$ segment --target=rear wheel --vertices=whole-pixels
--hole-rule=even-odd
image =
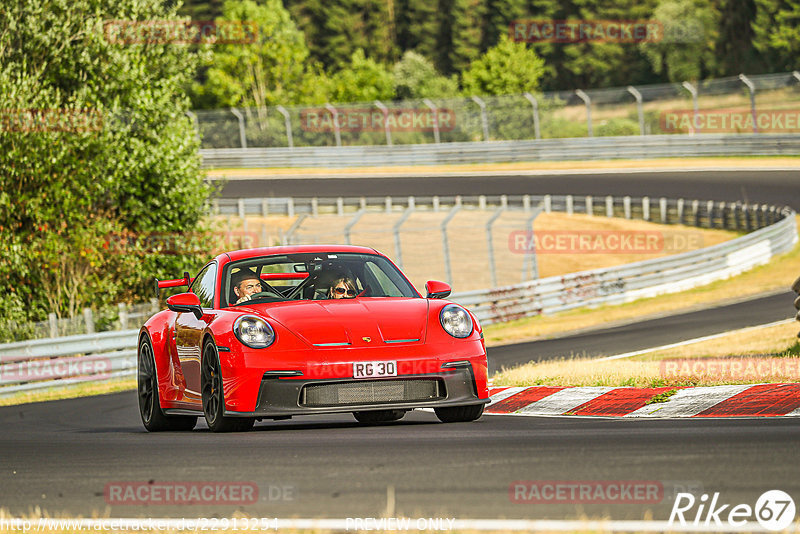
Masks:
[[[185,430],[192,430],[196,424],[197,417],[189,416],[165,416],[161,409],[158,394],[157,376],[152,346],[148,338],[144,337],[140,343],[138,352],[137,365],[138,373],[137,385],[140,416],[144,426],[148,431]]]
[[[377,410],[379,411],[374,411],[352,412],[356,420],[362,423],[376,423],[397,421],[405,415],[405,410]]]
[[[202,364],[201,386],[203,411],[207,425],[214,432],[237,432],[246,431],[252,428],[255,422],[254,418],[244,418],[228,417],[224,415],[224,397],[218,352],[213,342],[207,341],[204,346]]]
[[[480,404],[474,405],[436,408],[434,410],[437,417],[440,421],[445,423],[458,422],[468,422],[476,420],[483,414],[484,408],[484,404]]]

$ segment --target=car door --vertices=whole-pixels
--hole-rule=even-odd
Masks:
[[[191,312],[182,312],[177,315],[175,323],[175,338],[176,350],[181,370],[185,380],[184,401],[201,403],[201,388],[200,381],[201,369],[202,335],[211,317],[207,312],[200,320]],[[189,290],[198,296],[204,312],[213,308],[215,286],[217,270],[217,264],[213,262],[203,268],[194,280]]]

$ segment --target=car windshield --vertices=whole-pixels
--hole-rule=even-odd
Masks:
[[[343,298],[384,297],[419,297],[418,293],[391,262],[379,255],[350,253],[300,253],[258,257],[231,263],[226,266],[223,273],[223,295],[228,300],[223,306],[243,305],[258,302],[273,302],[291,300],[322,300]]]

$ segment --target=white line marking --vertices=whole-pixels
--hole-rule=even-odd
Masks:
[[[619,388],[613,387],[583,387],[579,388],[569,388],[558,391],[538,401],[532,403],[517,411],[517,413],[527,415],[561,415],[607,392]]]
[[[626,415],[624,417],[691,417],[723,401],[752,387],[753,383],[741,385],[696,387],[680,390],[666,402],[649,404]]]
[[[593,362],[608,361],[627,358],[656,351],[665,350],[677,347],[684,346],[718,338],[731,334],[738,333],[743,333],[748,331],[791,323],[795,322],[795,319],[786,319],[778,321],[744,328],[701,337],[661,346],[599,358],[592,360]]]

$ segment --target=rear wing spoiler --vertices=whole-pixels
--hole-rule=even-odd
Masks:
[[[184,272],[184,277],[180,279],[159,280],[158,278],[155,278],[155,294],[157,299],[160,294],[160,289],[165,288],[180,287],[185,286],[188,288],[194,279],[195,278],[191,278],[188,272]]]

